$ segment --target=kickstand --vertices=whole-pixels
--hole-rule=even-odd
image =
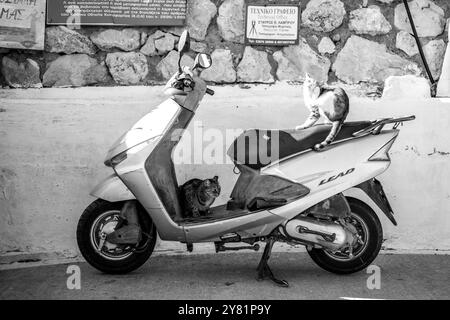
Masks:
[[[258,273],[257,280],[261,281],[267,278],[271,280],[279,286],[284,287],[289,287],[289,285],[287,281],[278,279],[274,276],[268,264],[268,262],[275,240],[273,239],[269,239],[265,247],[264,251],[257,269]]]

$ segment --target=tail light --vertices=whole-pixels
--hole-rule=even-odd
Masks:
[[[389,152],[392,146],[396,139],[396,137],[394,137],[384,145],[375,153],[367,160],[370,161],[390,161],[390,159]]]

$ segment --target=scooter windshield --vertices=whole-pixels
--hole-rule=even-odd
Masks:
[[[112,145],[107,155],[106,160],[110,159],[123,152],[146,141],[154,138],[163,135],[171,122],[176,116],[180,108],[179,104],[172,99],[168,99],[162,103],[143,117],[135,124]]]

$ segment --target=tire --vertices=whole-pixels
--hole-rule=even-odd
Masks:
[[[143,232],[150,237],[144,236],[141,245],[145,242],[145,247],[137,251],[123,253],[122,257],[108,257],[105,252],[100,253],[94,246],[94,241],[91,235],[95,234],[94,227],[96,223],[102,216],[106,216],[114,214],[122,209],[124,202],[110,202],[99,199],[89,205],[80,217],[77,228],[77,241],[80,252],[87,262],[95,268],[105,273],[112,274],[125,274],[135,270],[144,264],[148,260],[152,253],[156,244],[157,234],[156,228],[148,214],[140,204],[137,205],[139,216],[139,222]]]
[[[362,270],[369,266],[376,258],[381,248],[383,236],[383,232],[381,224],[375,212],[366,204],[358,200],[351,198],[347,198],[352,212],[352,216],[357,216],[365,224],[368,235],[365,240],[363,247],[359,253],[352,258],[346,260],[337,258],[332,254],[323,249],[311,249],[308,252],[313,261],[320,267],[327,271],[337,274],[351,274]]]

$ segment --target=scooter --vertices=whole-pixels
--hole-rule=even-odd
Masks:
[[[227,154],[233,160],[239,176],[227,204],[212,207],[208,215],[186,219],[180,200],[172,153],[192,119],[205,94],[215,94],[199,76],[199,72],[212,66],[211,56],[198,53],[193,67],[181,67],[181,58],[190,48],[189,32],[185,31],[180,37],[178,45],[179,58],[178,71],[166,85],[165,92],[170,97],[141,119],[111,147],[104,163],[115,171],[95,188],[91,194],[98,199],[86,208],[79,221],[77,229],[77,240],[80,251],[89,264],[101,271],[112,274],[129,273],[144,264],[153,252],[158,234],[162,240],[176,241],[186,244],[188,251],[192,251],[194,243],[214,242],[217,252],[232,250],[259,250],[259,243],[266,243],[257,271],[257,280],[270,279],[280,286],[287,287],[288,283],[275,277],[268,264],[273,245],[276,241],[296,245],[303,245],[314,262],[324,269],[337,274],[350,274],[366,268],[377,256],[381,247],[383,236],[382,226],[376,212],[384,213],[393,224],[397,224],[381,184],[375,177],[386,171],[390,164],[389,152],[399,133],[399,125],[406,121],[415,120],[414,116],[345,123],[333,143],[323,151],[314,151],[313,147],[328,135],[331,126],[324,124],[301,130],[270,130],[250,129],[243,132],[230,147]]]

